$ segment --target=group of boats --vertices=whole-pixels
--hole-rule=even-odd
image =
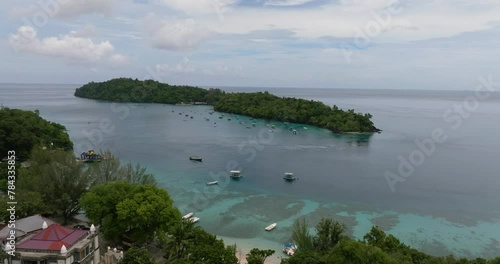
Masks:
[[[189,222],[194,223],[198,222],[200,219],[199,217],[193,217],[194,212],[191,212],[187,214],[182,217],[182,220]]]

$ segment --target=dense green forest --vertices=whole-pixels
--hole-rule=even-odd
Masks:
[[[227,93],[218,89],[204,89],[196,87],[170,85],[151,80],[142,81],[128,78],[120,78],[102,82],[92,82],[76,89],[75,96],[86,98],[122,102],[164,103],[169,104],[203,102],[213,105],[215,111],[246,115],[251,117],[297,123],[308,124],[328,129],[336,133],[351,132],[380,132],[373,124],[371,120],[371,114],[365,114],[355,113],[352,109],[345,111],[336,106],[330,107],[320,102],[301,99],[278,97],[267,92],[249,93]]]
[[[0,110],[0,158],[7,156],[7,151],[11,150],[15,150],[17,158],[24,160],[28,157],[32,149],[36,145],[43,145],[48,147],[68,149],[72,149],[73,145],[69,138],[65,127],[56,123],[47,121],[40,117],[38,111],[29,111],[2,107]]]
[[[375,132],[379,130],[372,123],[370,114],[362,114],[356,113],[352,110],[344,111],[335,106],[331,107],[319,102],[310,100],[291,98],[283,98],[264,92],[259,92],[255,93],[237,93],[225,94],[219,101],[214,104],[214,109],[217,111],[246,115],[258,118],[270,119],[282,121],[314,125],[320,127],[326,128],[334,132]]]
[[[159,103],[172,104],[198,102],[205,102],[212,104],[220,99],[224,92],[219,89],[205,89],[197,87],[171,85],[151,80],[139,81],[141,80],[126,78],[118,78],[103,82],[91,82],[76,89],[75,96],[85,98],[110,101],[122,102],[145,103]]]

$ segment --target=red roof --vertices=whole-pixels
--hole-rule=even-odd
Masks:
[[[48,250],[59,251],[64,244],[68,249],[77,241],[81,238],[87,235],[88,231],[82,230],[77,230],[69,228],[63,227],[57,224],[52,224],[44,230],[32,237],[28,240],[24,241],[17,246],[17,248],[22,249],[29,249]]]

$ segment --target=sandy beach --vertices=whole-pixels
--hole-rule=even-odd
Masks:
[[[266,259],[265,264],[277,264],[281,263],[281,258],[287,256],[282,253],[282,245],[277,243],[270,242],[268,241],[255,238],[253,239],[242,239],[227,237],[217,236],[222,239],[226,245],[231,245],[236,244],[237,248],[237,252],[236,255],[240,261],[241,264],[246,264],[246,256],[253,248],[266,249],[272,249],[276,251],[274,254]]]

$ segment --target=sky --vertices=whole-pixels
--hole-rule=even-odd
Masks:
[[[205,86],[297,87],[379,89],[448,90],[473,90],[478,84],[478,77],[491,75],[494,80],[500,80],[500,1],[496,0],[37,0],[0,1],[0,83],[58,83],[83,84],[92,81],[103,81],[118,77],[153,79],[166,83]]]

